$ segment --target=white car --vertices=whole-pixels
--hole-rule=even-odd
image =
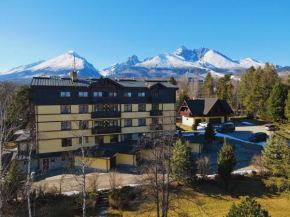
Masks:
[[[208,124],[207,122],[202,122],[198,124],[201,128],[202,127],[206,128]]]

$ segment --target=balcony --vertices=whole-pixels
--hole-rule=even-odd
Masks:
[[[178,113],[182,116],[190,116],[191,115],[190,111],[181,111]]]
[[[150,116],[162,116],[163,114],[162,110],[151,110],[150,112]]]
[[[121,117],[121,112],[119,111],[105,111],[101,112],[92,112],[91,114],[91,118],[112,118]]]
[[[117,127],[96,127],[92,128],[92,134],[108,134],[117,133],[121,133],[121,127],[119,126],[115,126]]]
[[[151,97],[151,103],[158,103],[162,102],[162,98],[160,97]]]
[[[163,129],[162,124],[151,124],[150,126],[150,130],[154,130],[152,131],[157,130],[162,130]]]

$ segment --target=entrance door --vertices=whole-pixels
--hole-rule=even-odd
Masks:
[[[116,166],[116,156],[115,156],[111,158],[110,159],[110,169],[111,169]]]
[[[43,159],[43,170],[45,171],[49,169],[49,159]]]

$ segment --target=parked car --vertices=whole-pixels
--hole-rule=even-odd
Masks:
[[[235,131],[235,124],[231,122],[226,122],[228,123],[224,123],[220,124],[216,130],[217,132],[222,133],[231,132]]]
[[[262,132],[256,132],[258,133],[254,133],[249,137],[249,141],[254,142],[263,142],[267,140],[268,136],[266,133]]]
[[[198,126],[206,128],[208,125],[208,123],[206,122],[202,122],[198,124]]]
[[[265,129],[268,131],[272,131],[276,130],[276,126],[272,124],[267,124],[269,125],[265,125]]]

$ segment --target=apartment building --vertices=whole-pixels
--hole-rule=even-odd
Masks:
[[[125,164],[132,165],[136,164],[136,159],[128,148],[128,144],[133,144],[142,134],[154,131],[169,130],[175,130],[175,120],[174,116],[177,87],[167,82],[161,81],[150,81],[128,80],[104,78],[97,79],[87,78],[78,78],[77,73],[73,72],[71,77],[63,78],[57,76],[45,77],[34,77],[31,83],[30,101],[32,112],[32,120],[35,126],[36,132],[36,155],[43,156],[39,166],[48,169],[56,162],[56,155],[61,160],[65,161],[63,154],[69,151],[77,151],[80,147],[80,143],[88,147],[97,145],[105,150],[106,155],[99,159],[99,163],[94,163],[94,168],[104,170],[108,170],[118,164]],[[55,159],[51,162],[50,156]]]

